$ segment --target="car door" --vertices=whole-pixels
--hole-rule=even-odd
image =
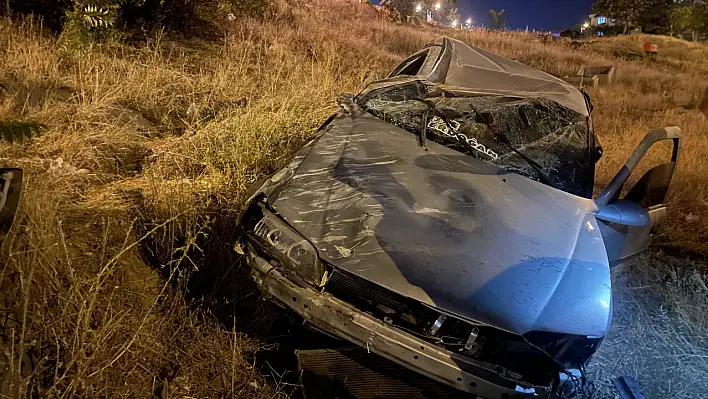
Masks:
[[[677,126],[652,130],[646,135],[625,164],[603,192],[594,200],[600,209],[608,207],[625,210],[619,221],[616,217],[597,217],[611,266],[617,265],[636,255],[648,246],[652,237],[658,230],[666,214],[666,200],[669,189],[675,175],[680,149],[680,130]],[[671,158],[665,162],[657,165],[648,170],[627,193],[623,198],[619,198],[623,187],[631,173],[652,146],[664,140],[671,140],[673,144]]]

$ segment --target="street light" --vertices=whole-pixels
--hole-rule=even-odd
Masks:
[[[587,22],[583,24],[583,28],[585,29],[589,28],[590,24]]]
[[[416,5],[415,10],[417,12],[423,11],[422,10],[422,6],[423,5],[420,4]]]
[[[468,26],[472,24],[472,18],[468,18],[465,22],[467,26]]]
[[[437,2],[439,3],[436,3],[434,7],[436,11],[437,10],[440,10],[442,5],[440,4],[442,3]]]
[[[454,20],[456,21],[452,21],[451,26],[455,28],[458,27],[458,21]]]

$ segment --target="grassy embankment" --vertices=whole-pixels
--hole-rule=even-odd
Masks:
[[[613,64],[619,69],[616,84],[590,91],[596,106],[595,125],[606,152],[598,168],[598,188],[608,182],[647,130],[655,126],[679,125],[685,137],[678,180],[672,192],[664,245],[702,252],[708,251],[708,154],[707,121],[694,110],[700,86],[708,79],[708,47],[671,40],[660,40],[661,55],[652,59],[640,55],[641,38],[606,39],[576,48],[564,40],[545,42],[523,34],[448,31],[396,26],[380,18],[371,8],[356,4],[309,1],[295,8],[282,8],[274,20],[235,22],[222,42],[184,41],[157,34],[138,46],[104,42],[77,51],[29,21],[0,20],[0,129],[38,129],[34,138],[12,143],[0,140],[0,165],[25,168],[25,190],[15,226],[0,250],[0,278],[3,294],[0,302],[2,393],[14,397],[32,392],[41,396],[117,396],[214,397],[220,394],[244,397],[273,397],[280,387],[265,383],[248,361],[260,345],[248,331],[269,331],[269,317],[258,308],[240,309],[255,300],[238,273],[226,273],[238,263],[231,250],[233,219],[249,184],[280,167],[334,109],[333,99],[340,92],[356,92],[391,69],[399,60],[443,33],[560,76],[574,73],[583,66]],[[705,331],[704,309],[694,300],[708,293],[699,274],[687,273],[662,285],[658,292],[696,331]],[[660,262],[650,262],[662,277],[671,269]]]

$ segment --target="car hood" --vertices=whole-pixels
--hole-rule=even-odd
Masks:
[[[415,135],[360,111],[350,114],[340,113],[317,140],[289,166],[278,173],[264,186],[272,207],[292,226],[314,243],[323,259],[333,265],[402,295],[412,298],[442,311],[519,334],[534,330],[603,337],[609,326],[611,293],[609,267],[604,245],[593,212],[596,208],[592,200],[571,195],[429,141],[427,151],[418,146]]]

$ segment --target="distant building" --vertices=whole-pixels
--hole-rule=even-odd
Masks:
[[[581,33],[578,31],[574,29],[570,29],[562,31],[557,35],[561,37],[576,38],[581,36]]]
[[[617,22],[615,19],[609,18],[596,14],[592,14],[589,16],[590,20],[590,26],[593,27],[600,27],[615,26]]]

